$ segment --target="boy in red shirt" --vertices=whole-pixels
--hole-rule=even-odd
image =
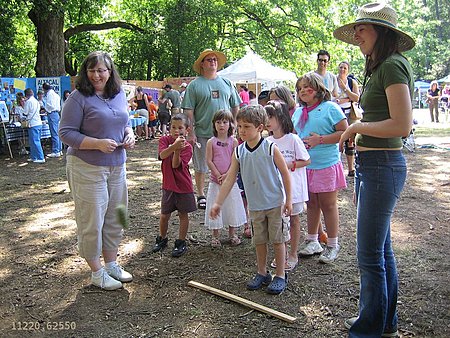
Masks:
[[[179,237],[176,241],[172,254],[173,257],[180,257],[187,251],[186,240],[189,223],[188,213],[196,210],[196,204],[194,194],[193,186],[188,164],[192,157],[193,152],[192,145],[186,141],[185,136],[187,134],[188,122],[187,116],[183,114],[177,114],[172,117],[170,129],[170,135],[161,137],[159,141],[159,159],[163,161],[161,165],[163,178],[162,187],[161,212],[159,225],[160,233],[157,237],[153,252],[159,252],[167,246],[168,240],[167,236],[169,220],[173,211],[178,210],[179,220],[180,218]]]

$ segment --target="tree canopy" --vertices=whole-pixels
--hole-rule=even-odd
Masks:
[[[336,72],[339,61],[346,60],[351,63],[353,72],[358,76],[362,73],[364,60],[358,48],[344,44],[333,38],[332,33],[335,28],[354,19],[359,6],[367,2],[359,0],[343,0],[339,2],[328,0],[251,0],[245,1],[229,0],[129,0],[0,0],[2,7],[0,33],[4,39],[0,53],[0,76],[42,76],[75,75],[83,58],[92,50],[104,50],[111,53],[123,78],[141,80],[160,80],[166,77],[194,76],[192,65],[199,53],[206,48],[221,49],[231,62],[243,56],[249,48],[275,65],[294,71],[299,75],[315,68],[316,53],[320,49],[327,49],[331,55],[330,70]],[[416,48],[406,53],[414,69],[416,79],[432,80],[450,74],[450,52],[449,48],[450,24],[450,0],[390,0],[391,5],[399,12],[399,26],[416,39]]]

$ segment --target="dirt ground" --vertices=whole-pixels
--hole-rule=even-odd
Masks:
[[[0,158],[0,228],[0,286],[2,291],[0,299],[0,337],[320,337],[342,337],[347,334],[342,322],[357,313],[359,281],[355,252],[355,209],[351,202],[353,182],[349,181],[348,189],[339,194],[341,225],[340,242],[343,247],[340,256],[334,265],[321,265],[316,257],[301,260],[297,269],[290,273],[288,289],[279,296],[271,296],[262,291],[247,291],[246,280],[255,273],[255,252],[249,240],[245,238],[239,247],[230,247],[223,232],[224,247],[213,250],[209,245],[209,233],[203,228],[204,211],[198,211],[191,215],[191,234],[197,237],[199,244],[190,243],[188,253],[177,260],[169,255],[177,232],[178,219],[174,216],[171,221],[169,249],[160,254],[152,254],[151,250],[158,229],[161,171],[156,157],[157,141],[142,141],[129,153],[128,174],[131,224],[121,244],[119,262],[134,275],[134,281],[118,291],[103,291],[90,285],[90,274],[87,266],[77,254],[76,233],[72,200],[65,177],[65,158],[51,159],[41,165],[28,163],[25,156],[10,159],[3,154]],[[418,149],[416,153],[406,153],[409,169],[407,184],[398,205],[392,225],[392,234],[399,272],[399,331],[403,337],[450,337],[450,274],[448,228],[450,221],[450,151],[435,149]],[[189,286],[191,280],[223,290],[296,317],[296,322],[290,324]],[[305,227],[305,215],[301,225]]]

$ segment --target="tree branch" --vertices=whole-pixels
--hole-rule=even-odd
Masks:
[[[121,28],[139,32],[144,34],[145,30],[133,24],[125,22],[119,21],[112,21],[110,22],[106,22],[98,24],[81,24],[67,29],[64,33],[64,37],[67,42],[71,37],[79,33],[89,31],[93,31],[106,30],[116,28]]]

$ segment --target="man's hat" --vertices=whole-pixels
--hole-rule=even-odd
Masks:
[[[163,88],[164,89],[172,89],[172,86],[170,84],[166,84]]]
[[[368,24],[386,27],[398,34],[399,38],[399,43],[398,50],[401,52],[412,49],[415,45],[414,40],[407,34],[401,31],[397,27],[397,14],[394,9],[385,3],[370,3],[360,7],[360,8],[355,22],[343,26],[336,29],[333,34],[336,39],[355,45],[359,45],[358,44],[354,37],[355,31],[355,26],[361,24]]]
[[[217,51],[213,51],[212,49],[205,49],[205,50],[201,52],[199,56],[193,65],[193,68],[196,73],[201,74],[202,69],[200,64],[208,54],[214,54],[217,58],[218,59],[217,63],[218,65],[217,70],[219,70],[225,65],[226,61],[227,60],[225,55],[221,52]]]

